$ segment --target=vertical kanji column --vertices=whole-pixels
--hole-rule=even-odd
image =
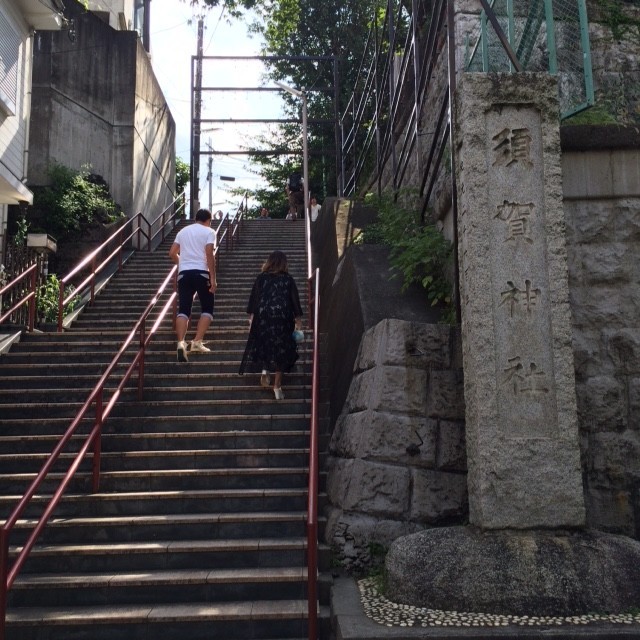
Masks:
[[[561,181],[559,123],[556,79],[545,74],[464,74],[457,89],[454,116],[459,218],[458,224],[470,516],[471,524],[488,529],[566,527],[583,526],[585,514],[581,479]]]

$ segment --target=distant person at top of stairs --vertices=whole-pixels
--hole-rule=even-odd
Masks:
[[[273,251],[268,257],[254,283],[247,308],[250,326],[249,336],[240,367],[239,373],[243,375],[248,361],[259,364],[262,368],[261,384],[264,388],[270,384],[269,371],[275,371],[273,391],[277,400],[285,399],[281,386],[283,372],[290,371],[298,358],[297,345],[293,335],[294,328],[299,330],[301,326],[302,311],[297,287],[294,279],[288,272],[288,263],[286,255],[280,251]]]
[[[302,175],[298,173],[294,173],[289,176],[285,189],[288,199],[290,219],[302,219],[304,216],[305,203],[304,202],[304,188]]]
[[[258,218],[260,220],[270,220],[271,218],[269,214],[269,212],[267,208],[263,207],[260,212],[260,214]]]
[[[321,209],[321,205],[317,203],[317,199],[314,195],[310,199],[309,209],[310,213],[311,221],[315,222],[319,215]]]
[[[217,287],[215,259],[214,253],[217,239],[215,231],[211,229],[212,215],[209,210],[201,209],[196,212],[195,222],[179,231],[169,251],[170,258],[178,267],[178,282],[179,308],[176,320],[177,350],[177,360],[183,362],[188,360],[185,338],[188,328],[194,297],[197,293],[201,308],[201,314],[197,325],[195,337],[191,343],[190,352],[210,352],[209,348],[204,345],[203,340],[213,318],[214,296]]]

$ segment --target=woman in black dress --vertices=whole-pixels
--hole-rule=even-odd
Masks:
[[[247,312],[250,316],[250,330],[249,337],[240,368],[240,374],[244,373],[248,362],[255,363],[262,368],[261,385],[265,387],[270,384],[269,370],[275,372],[273,389],[276,400],[285,399],[281,386],[283,373],[291,370],[298,358],[297,345],[293,335],[294,328],[300,330],[302,313],[297,286],[292,276],[288,275],[288,263],[286,255],[280,251],[274,251],[268,257],[254,283],[247,308]]]

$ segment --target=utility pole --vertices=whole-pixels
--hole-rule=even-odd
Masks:
[[[213,159],[212,155],[209,155],[208,160],[208,179],[209,201],[209,211],[212,211],[212,177],[213,179],[212,171]],[[214,151],[210,139],[208,144],[210,151]]]
[[[192,120],[191,161],[190,182],[191,186],[190,190],[191,196],[191,217],[194,218],[196,211],[200,208],[199,199],[200,148],[202,97],[202,76],[203,54],[203,40],[204,22],[201,17],[198,21],[197,36],[197,53],[195,59],[195,86],[192,86]]]

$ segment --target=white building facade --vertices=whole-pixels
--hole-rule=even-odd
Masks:
[[[28,160],[33,37],[35,30],[58,30],[62,24],[62,5],[59,0],[0,0],[0,263],[4,256],[5,238],[7,222],[7,208],[9,204],[32,203],[33,195],[26,185]]]

